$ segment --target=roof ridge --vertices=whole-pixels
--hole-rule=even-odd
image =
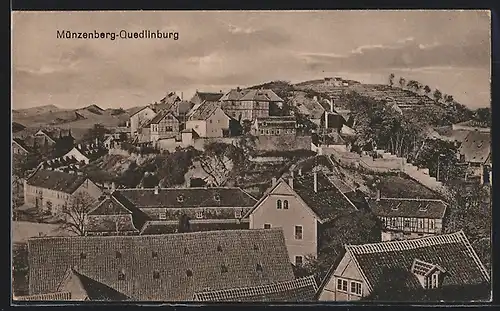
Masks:
[[[462,230],[461,230],[454,233],[431,236],[408,240],[391,241],[372,243],[355,245],[347,244],[345,245],[346,249],[350,251],[354,254],[361,254],[381,252],[405,250],[435,245],[451,243],[456,242],[464,242],[463,238],[466,237]]]

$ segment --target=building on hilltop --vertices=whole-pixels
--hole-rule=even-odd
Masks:
[[[246,288],[293,281],[294,275],[289,261],[282,231],[278,229],[270,230],[230,230],[163,235],[92,237],[62,237],[36,238],[28,240],[30,273],[29,295],[39,295],[71,291],[71,300],[93,300],[175,301],[191,301],[196,293],[236,288]]]
[[[214,302],[311,302],[315,300],[317,290],[318,286],[313,276],[310,276],[290,281],[263,285],[252,287],[227,289],[215,291],[208,291],[195,293],[193,300],[195,301]]]
[[[354,211],[358,209],[345,193],[350,192],[339,188],[350,188],[338,179],[334,185],[322,172],[310,174],[306,174],[295,177],[290,177],[287,182],[283,179],[273,180],[273,185],[246,215],[250,222],[250,229],[267,228],[273,228],[278,227],[283,228],[286,243],[291,262],[298,266],[303,265],[306,256],[318,257],[318,242],[322,229],[322,225],[332,219],[342,211]]]
[[[490,275],[485,268],[463,232],[454,233],[401,241],[391,241],[378,243],[357,245],[345,245],[345,253],[339,263],[333,265],[319,288],[318,297],[320,301],[353,301],[362,299],[367,300],[396,301],[467,301],[479,299],[488,299],[491,292],[490,281]]]
[[[412,239],[430,235],[435,235],[443,233],[443,224],[447,209],[447,204],[441,200],[433,199],[394,198],[382,198],[378,197],[374,199],[368,199],[368,203],[371,210],[381,221],[383,225],[381,240],[386,241],[408,239]]]
[[[239,121],[248,120],[253,120],[257,118],[268,117],[269,115],[269,104],[283,105],[283,100],[270,89],[247,89],[243,90],[238,88],[230,91],[220,98],[224,112],[233,118]]]
[[[72,174],[50,170],[38,169],[35,173],[28,177],[24,182],[24,200],[25,204],[33,206],[42,211],[48,212],[54,215],[59,214],[68,203],[71,198],[78,193],[86,193],[92,198],[96,199],[100,197],[102,193],[101,189],[91,180],[86,175]]]
[[[210,101],[204,100],[194,111],[190,114],[186,123],[186,129],[191,129],[195,131],[199,137],[203,138],[208,137],[212,138],[217,137],[228,137],[231,135],[230,130],[230,126],[231,118],[223,111],[219,102],[215,101]]]

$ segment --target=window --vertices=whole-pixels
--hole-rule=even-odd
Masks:
[[[173,127],[171,126],[166,126],[165,130],[168,132],[172,132],[173,131]]]
[[[339,279],[337,281],[337,290],[347,292],[348,288],[348,284],[347,280]]]
[[[295,256],[295,266],[302,266],[303,264],[303,257],[301,256]]]
[[[404,226],[405,228],[409,228],[410,226],[410,220],[408,219],[404,219]]]
[[[391,225],[392,227],[396,227],[396,218],[391,218]]]
[[[264,130],[261,129],[260,132],[261,135],[264,134]]]
[[[259,262],[256,266],[256,271],[261,272],[263,271],[263,268],[261,264]]]
[[[177,201],[179,202],[183,202],[184,197],[182,196],[184,195],[180,195],[177,197]]]
[[[189,277],[191,277],[193,274],[192,270],[188,269],[187,271],[186,269],[186,275]]]
[[[386,226],[386,218],[383,218],[382,216],[381,221],[384,227]]]
[[[437,288],[438,286],[438,274],[436,273],[432,275],[432,279],[431,288]]]
[[[157,258],[158,257],[158,253],[156,251],[152,251],[152,258]]]
[[[157,270],[153,272],[153,279],[159,279],[160,278],[160,274],[158,270]]]
[[[276,203],[277,210],[278,209],[282,209],[282,201],[278,199]]]
[[[220,245],[217,246],[217,251],[220,252],[222,252],[222,246]]]
[[[295,226],[295,239],[298,240],[302,240],[303,238],[303,230],[302,226]]]
[[[266,134],[269,135],[269,130],[266,130]]]
[[[236,210],[235,213],[235,218],[241,218],[242,217],[242,213],[241,210]]]
[[[361,282],[351,281],[351,292],[352,294],[361,295]]]
[[[46,203],[46,207],[49,212],[52,212],[52,203],[51,201],[47,201]]]
[[[116,250],[115,256],[117,259],[122,258],[122,256],[121,252],[117,251]]]
[[[167,216],[166,218],[166,213],[164,212],[160,212],[159,215],[159,219],[162,220],[166,220]]]
[[[214,200],[219,202],[220,200],[220,196],[221,195],[217,194],[215,195],[214,196]]]
[[[424,225],[423,219],[418,219],[418,228],[423,229]]]
[[[271,224],[266,224],[268,223],[264,224],[264,229],[270,229],[271,228]]]
[[[122,270],[120,272],[119,270],[118,276],[118,280],[125,280],[125,272],[126,271]]]
[[[284,200],[283,204],[283,208],[286,209],[288,209],[289,205],[288,200]]]
[[[227,266],[223,265],[221,265],[221,273],[227,273],[228,271],[228,270]]]
[[[278,128],[276,131],[277,136],[278,135],[280,134],[280,130]]]
[[[212,123],[212,119],[211,120],[210,118],[209,123]]]
[[[196,218],[198,219],[202,219],[204,217],[203,212],[204,211],[197,211],[196,214]]]
[[[434,229],[434,221],[435,220],[431,219],[429,221],[429,229]]]

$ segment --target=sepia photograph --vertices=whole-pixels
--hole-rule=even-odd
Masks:
[[[227,303],[317,304],[424,303],[466,304],[492,301],[491,13],[486,10],[341,10],[279,11],[11,11],[12,96],[11,101],[11,254],[12,272],[11,305],[50,303],[60,305],[86,302]]]

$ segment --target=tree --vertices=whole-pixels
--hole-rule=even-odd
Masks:
[[[223,143],[215,142],[209,144],[205,146],[205,151],[197,159],[201,167],[205,173],[211,177],[212,181],[211,181],[214,186],[222,186],[226,183],[230,176],[232,170],[233,164],[232,157],[235,155],[231,153],[237,149],[232,145],[225,144]]]
[[[190,219],[186,214],[182,214],[179,218],[178,231],[180,233],[190,232],[191,231],[190,224]]]
[[[403,88],[405,87],[406,82],[405,78],[401,77],[400,76],[399,83],[400,87]]]
[[[394,73],[391,73],[389,76],[389,85],[392,87],[394,84],[394,80],[395,76]]]
[[[437,101],[435,102],[440,102],[440,101],[442,98],[442,94],[440,90],[436,89],[433,94],[434,98]]]
[[[431,88],[427,85],[425,85],[424,89],[423,89],[426,95],[430,94],[431,90]]]
[[[381,238],[381,224],[377,217],[368,212],[362,211],[349,211],[341,211],[339,214],[326,224],[322,226],[321,230],[318,255],[317,259],[309,257],[306,258],[304,267],[309,273],[318,276],[319,279],[323,279],[329,269],[337,258],[343,255],[345,244],[360,244],[380,242]]]
[[[123,142],[127,141],[128,137],[127,134],[122,132],[122,133],[119,134],[119,139],[122,143]]]
[[[479,108],[475,111],[474,115],[474,119],[479,122],[487,126],[491,127],[492,116],[491,115],[491,108],[487,107],[488,108]]]
[[[454,97],[451,95],[445,95],[444,98],[445,103],[449,104],[453,102],[454,101]]]
[[[79,192],[74,194],[67,203],[62,209],[61,221],[60,228],[73,233],[79,236],[85,236],[86,214],[91,210],[95,201],[90,195],[84,192]]]

